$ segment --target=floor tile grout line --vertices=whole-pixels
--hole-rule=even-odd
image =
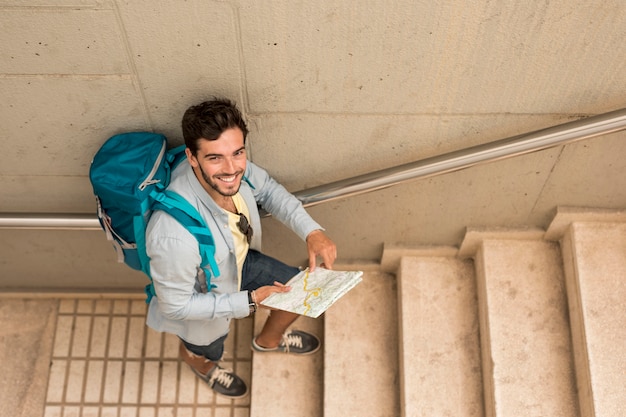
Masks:
[[[219,415],[236,416],[235,410],[250,410],[250,404],[237,404],[234,400],[218,402],[215,393],[211,391],[206,392],[212,400],[200,399],[200,379],[194,378],[194,398],[192,403],[179,404],[179,398],[183,387],[181,381],[184,364],[179,358],[168,357],[172,346],[167,346],[166,333],[159,333],[158,357],[146,358],[148,346],[149,328],[142,325],[141,357],[129,357],[132,330],[131,323],[133,317],[141,317],[145,319],[145,314],[137,314],[131,300],[118,300],[126,303],[122,308],[114,299],[107,305],[108,313],[103,313],[95,298],[87,305],[84,299],[82,305],[77,300],[71,300],[71,313],[65,304],[63,313],[57,310],[57,328],[54,335],[56,341],[59,336],[58,329],[59,317],[64,316],[69,319],[69,338],[64,356],[57,354],[52,356],[52,360],[66,360],[64,372],[62,376],[64,384],[60,402],[46,401],[46,407],[57,407],[61,415],[78,412],[81,416],[89,409],[94,408],[95,415],[102,417],[107,409],[116,416],[121,416],[125,407],[152,409],[155,417],[159,414],[159,409],[164,408],[171,409],[173,417],[179,415],[179,410],[188,409],[194,417],[199,416],[210,410],[209,414],[215,417],[218,409],[226,412]],[[149,404],[143,404],[144,369],[147,362],[154,362],[158,363],[156,402]],[[125,373],[126,365],[131,362],[139,364],[138,391],[137,398],[130,402],[124,401],[123,392],[128,383]],[[81,380],[82,390],[79,401],[68,401],[68,382],[71,377],[72,364],[83,362]],[[95,362],[102,362],[98,401],[86,401],[90,367]],[[106,398],[108,374],[112,362],[121,364],[119,389],[116,402],[108,402]],[[252,358],[240,357],[237,348],[242,338],[243,326],[236,320],[231,358],[234,370],[241,370],[242,363],[252,363]],[[105,346],[101,357],[94,356],[94,335],[98,330],[95,326],[97,317],[107,317],[106,326]],[[114,319],[126,325],[124,332],[124,342],[121,357],[111,357],[111,344],[114,331]],[[164,402],[163,392],[165,379],[164,363],[175,364],[173,370],[176,377],[173,400]],[[77,339],[78,332],[85,333],[84,349],[86,353],[81,356],[73,356],[83,349],[83,341]],[[125,314],[119,314],[123,307],[127,310]],[[78,323],[79,316],[85,318]]]
[[[64,383],[61,398],[62,402],[61,409],[62,414],[65,414],[65,406],[67,399],[67,392],[71,366],[72,362],[72,358],[73,344],[75,332],[76,318],[74,313],[71,317],[70,336],[68,341],[67,356],[65,367],[64,379]],[[76,314],[77,306],[77,301],[73,300],[72,305],[73,303],[72,311]]]
[[[250,407],[242,404],[217,404],[214,406],[207,404],[179,404],[175,402],[170,403],[166,402],[159,405],[153,404],[146,404],[139,402],[126,402],[106,403],[102,404],[98,402],[66,402],[68,403],[60,402],[48,402],[46,406],[57,406],[65,405],[73,407],[98,407],[102,408],[107,407],[157,407],[196,408],[201,409],[214,407],[219,409],[224,408],[229,408],[233,407],[239,409],[246,409]]]
[[[56,307],[56,312],[57,314],[55,324],[53,337],[52,342],[52,352],[50,360],[50,367],[52,367],[54,363],[55,358],[54,357],[54,353],[57,346],[58,340],[58,331],[59,327],[60,311],[61,303],[62,302],[58,301]],[[46,391],[45,404],[47,407],[50,391],[51,373],[49,372],[46,385]]]
[[[105,403],[104,398],[106,386],[106,379],[108,370],[109,358],[109,352],[113,323],[113,318],[114,304],[115,300],[113,300],[109,303],[108,310],[109,308],[108,314],[107,329],[106,344],[103,355],[104,355],[103,361],[102,372],[100,383],[99,406],[99,410],[98,414],[101,416],[103,407]]]
[[[138,383],[136,401],[139,403],[141,403],[144,385],[144,379],[145,365],[147,353],[148,343],[148,328],[145,324],[143,327],[142,340],[142,345],[141,352],[142,356],[139,361],[139,367],[138,376],[139,380]]]
[[[52,343],[52,353],[50,363],[50,367],[52,368],[54,361],[54,353],[56,349],[58,341],[59,322],[60,316],[61,301],[58,301],[56,306],[57,314]],[[48,407],[48,403],[50,394],[51,376],[52,374],[50,371],[47,380],[46,388],[45,407]]]
[[[102,361],[106,360],[110,362],[131,362],[129,363],[137,362],[137,363],[145,361],[152,362],[161,362],[174,363],[178,362],[178,359],[172,358],[144,357],[146,358],[111,358],[105,359],[104,357],[90,356],[77,356],[72,358],[76,360],[87,361],[93,360],[98,361]],[[60,360],[67,359],[67,357],[59,356],[52,356],[52,359],[58,359]],[[241,362],[249,362],[249,360],[242,359]]]
[[[126,382],[126,367],[128,352],[128,345],[130,342],[130,334],[131,318],[130,314],[131,310],[131,303],[128,301],[126,301],[126,309],[128,314],[126,316],[126,326],[124,338],[125,338],[121,361],[120,378],[121,380],[119,384],[117,397],[118,399],[118,404],[122,402],[124,389]]]
[[[130,318],[135,317],[142,318],[146,317],[144,315],[136,314],[128,314],[112,313],[114,314],[98,313],[91,314],[87,313],[79,313],[75,314],[69,313],[59,313],[59,316],[63,316],[84,317],[92,317],[90,316],[97,317],[128,317]]]
[[[90,357],[94,323],[94,318],[92,315],[89,319],[89,328],[87,340],[86,353],[85,364],[83,376],[81,398],[81,404],[85,404],[85,398],[87,394],[87,386],[90,366],[91,362],[88,358]],[[91,312],[93,313],[95,310],[95,301],[91,299]],[[81,408],[82,411],[82,405]]]
[[[178,362],[176,362],[176,369],[175,367],[176,380],[174,386],[174,391],[175,391],[174,395],[175,401],[174,400],[175,405],[173,406],[174,408],[174,415],[178,415],[178,402],[179,396],[180,382],[180,367]]]
[[[239,367],[237,347],[239,346],[240,335],[241,325],[242,321],[236,320],[234,323],[235,330],[233,340],[233,350],[232,354],[233,366],[233,370],[236,375],[240,375],[239,371],[240,365]],[[230,401],[231,406],[230,413],[230,417],[234,417],[234,410],[232,406],[236,405],[235,404],[235,400]],[[247,388],[250,389],[250,387]]]
[[[163,370],[164,370],[163,363],[166,342],[165,333],[161,333],[161,340],[160,353],[158,363],[157,385],[156,390],[156,401],[155,406],[160,406],[161,394],[162,390]]]
[[[195,377],[193,380],[194,398],[194,404],[196,405],[198,404],[199,396],[199,391],[200,391],[199,387],[200,381],[199,383],[199,378]],[[197,407],[194,406],[193,413],[193,417],[197,417]]]

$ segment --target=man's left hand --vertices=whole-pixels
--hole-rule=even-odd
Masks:
[[[322,262],[321,266],[328,269],[332,269],[335,260],[337,256],[336,244],[329,238],[326,235],[322,230],[315,230],[308,235],[306,239],[309,257],[309,270],[312,271],[315,269],[317,256],[322,257]]]

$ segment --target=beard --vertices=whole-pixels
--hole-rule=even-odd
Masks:
[[[238,192],[241,185],[241,180],[237,183],[236,187],[230,188],[222,188],[220,184],[210,178],[204,171],[200,165],[197,165],[205,182],[213,189],[221,195],[225,197],[231,197]],[[239,175],[243,173],[240,171],[233,175]],[[226,176],[232,176],[231,174]]]

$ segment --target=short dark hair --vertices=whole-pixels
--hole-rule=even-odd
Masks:
[[[247,126],[241,113],[233,102],[225,98],[212,98],[214,99],[189,107],[186,111],[182,119],[182,131],[185,144],[194,156],[198,150],[198,141],[202,139],[209,140],[216,140],[226,130],[237,127],[243,132],[244,145],[248,132]]]

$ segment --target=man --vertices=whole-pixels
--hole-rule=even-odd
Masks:
[[[258,304],[273,293],[290,291],[285,283],[299,271],[261,253],[261,225],[258,204],[307,242],[310,270],[315,269],[317,257],[321,257],[324,266],[331,269],[336,258],[336,246],[306,212],[300,202],[261,168],[246,160],[245,142],[248,130],[241,114],[234,104],[225,99],[214,99],[189,108],[181,121],[188,159],[174,170],[168,189],[180,194],[198,210],[212,232],[216,247],[215,260],[219,268],[219,277],[211,276],[208,291],[197,240],[166,212],[156,211],[150,220],[146,234],[146,244],[156,296],[150,303],[147,324],[154,329],[175,334],[181,339],[180,352],[185,362],[216,392],[234,399],[247,394],[246,383],[231,371],[219,366],[231,319],[243,318],[256,311]],[[295,354],[309,354],[319,350],[320,342],[316,336],[297,330],[285,333],[298,316],[289,312],[274,310],[251,345],[255,352],[289,352]]]

